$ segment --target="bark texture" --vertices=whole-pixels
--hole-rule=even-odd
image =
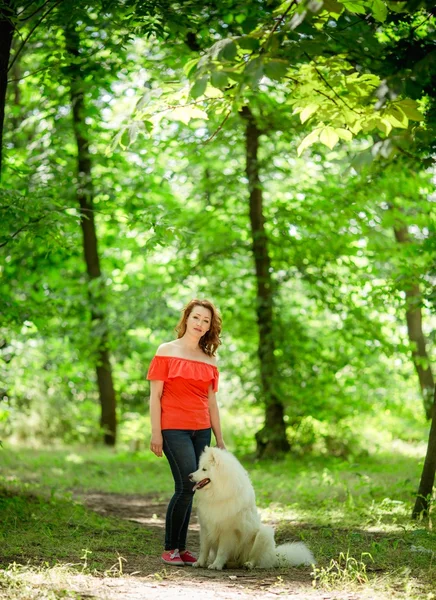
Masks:
[[[96,371],[101,409],[101,415],[100,424],[104,432],[104,442],[108,445],[115,445],[116,439],[116,395],[114,389],[108,344],[108,334],[107,325],[103,308],[104,290],[99,256],[97,235],[94,215],[93,198],[92,166],[85,117],[84,83],[80,71],[80,64],[77,60],[80,56],[80,41],[79,37],[74,29],[68,28],[65,32],[67,50],[73,60],[68,67],[74,134],[77,146],[78,171],[77,194],[81,217],[80,222],[83,235],[84,255],[89,282],[88,289],[91,309],[92,329],[97,341],[96,356]]]
[[[406,316],[408,336],[411,345],[413,362],[418,376],[420,388],[422,394],[425,413],[428,420],[432,417],[435,383],[426,348],[426,341],[422,327],[421,295],[419,287],[416,283],[404,287],[404,291],[406,295]],[[408,231],[406,226],[398,226],[394,228],[395,237],[398,243],[402,244],[406,244],[410,243]]]
[[[417,496],[412,514],[412,518],[428,517],[430,512],[432,493],[435,480],[436,466],[436,389],[434,393],[432,418],[426,455]]]
[[[14,29],[12,19],[14,15],[14,3],[9,0],[4,0],[2,9],[0,11],[0,182],[1,180],[3,157],[3,137],[5,118],[5,112],[8,77],[8,69]]]
[[[260,132],[250,108],[246,106],[241,109],[241,115],[246,124],[246,172],[248,180],[249,194],[249,210],[252,238],[252,248],[255,266],[257,290],[257,301],[256,306],[259,337],[258,353],[260,365],[262,392],[265,403],[265,422],[263,428],[256,433],[257,452],[258,456],[273,457],[290,449],[286,434],[286,426],[284,420],[284,407],[282,402],[275,391],[278,377],[274,352],[275,348],[273,320],[273,304],[274,296],[270,257],[268,251],[268,243],[265,227],[265,219],[263,209],[263,196],[259,173],[259,161],[258,156]]]

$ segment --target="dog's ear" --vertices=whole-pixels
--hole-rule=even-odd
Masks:
[[[210,457],[211,463],[212,465],[216,465],[219,464],[219,454],[220,453],[216,452],[216,448],[210,448]]]
[[[205,446],[202,451],[201,456],[200,454],[200,459],[204,459],[207,453],[210,449],[209,446]]]

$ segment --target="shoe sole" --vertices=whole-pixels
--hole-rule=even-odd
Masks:
[[[162,562],[165,562],[163,563],[168,564],[174,566],[185,566],[186,563],[182,562],[184,561],[179,562],[171,561],[166,561],[165,559],[161,558]]]

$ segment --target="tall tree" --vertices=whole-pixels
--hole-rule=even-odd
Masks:
[[[93,202],[94,194],[92,176],[92,165],[90,151],[90,142],[87,134],[85,96],[85,84],[81,72],[80,37],[73,23],[65,29],[66,48],[70,59],[65,71],[69,76],[72,113],[74,134],[77,146],[77,185],[76,190],[77,198],[80,208],[80,223],[82,231],[84,255],[89,282],[88,289],[92,324],[96,341],[95,364],[101,408],[101,417],[100,424],[104,432],[104,440],[107,445],[114,445],[116,441],[116,398],[112,375],[108,342],[108,333],[104,309],[104,285],[100,263]]]
[[[265,420],[264,427],[256,433],[257,451],[258,455],[272,457],[289,450],[289,443],[286,436],[286,428],[284,420],[284,408],[283,403],[275,391],[278,374],[275,357],[274,324],[274,287],[271,271],[271,262],[268,250],[268,243],[265,227],[265,218],[263,210],[263,195],[259,172],[259,160],[258,155],[261,132],[257,125],[252,111],[248,106],[244,106],[241,111],[241,115],[246,124],[245,134],[246,152],[246,172],[248,181],[249,199],[249,210],[252,240],[252,249],[255,265],[257,292],[257,302],[256,307],[259,336],[258,353],[263,397],[265,405]]]
[[[430,511],[432,493],[435,480],[436,468],[436,390],[435,388],[433,407],[432,413],[433,413],[429,435],[427,449],[419,486],[415,503],[412,514],[412,518],[418,518],[421,516],[428,516]]]
[[[428,419],[432,418],[432,412],[434,404],[433,400],[435,385],[430,362],[426,347],[426,340],[423,332],[422,323],[422,296],[418,283],[411,283],[406,285],[404,290],[406,297],[406,316],[408,335],[412,349],[412,358],[418,377],[423,399],[425,412]],[[394,227],[395,238],[399,244],[410,244],[410,239],[408,229],[406,225],[400,226],[398,225]]]
[[[1,181],[3,150],[3,136],[5,113],[5,108],[7,88],[8,78],[8,68],[13,36],[14,28],[15,4],[14,0],[4,0],[0,5],[0,179]]]

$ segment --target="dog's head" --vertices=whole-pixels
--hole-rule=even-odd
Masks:
[[[218,448],[206,447],[200,457],[199,466],[198,470],[189,475],[189,479],[195,484],[193,488],[194,491],[200,490],[208,487],[212,487],[214,480],[214,475],[222,459],[222,453],[227,452]]]

